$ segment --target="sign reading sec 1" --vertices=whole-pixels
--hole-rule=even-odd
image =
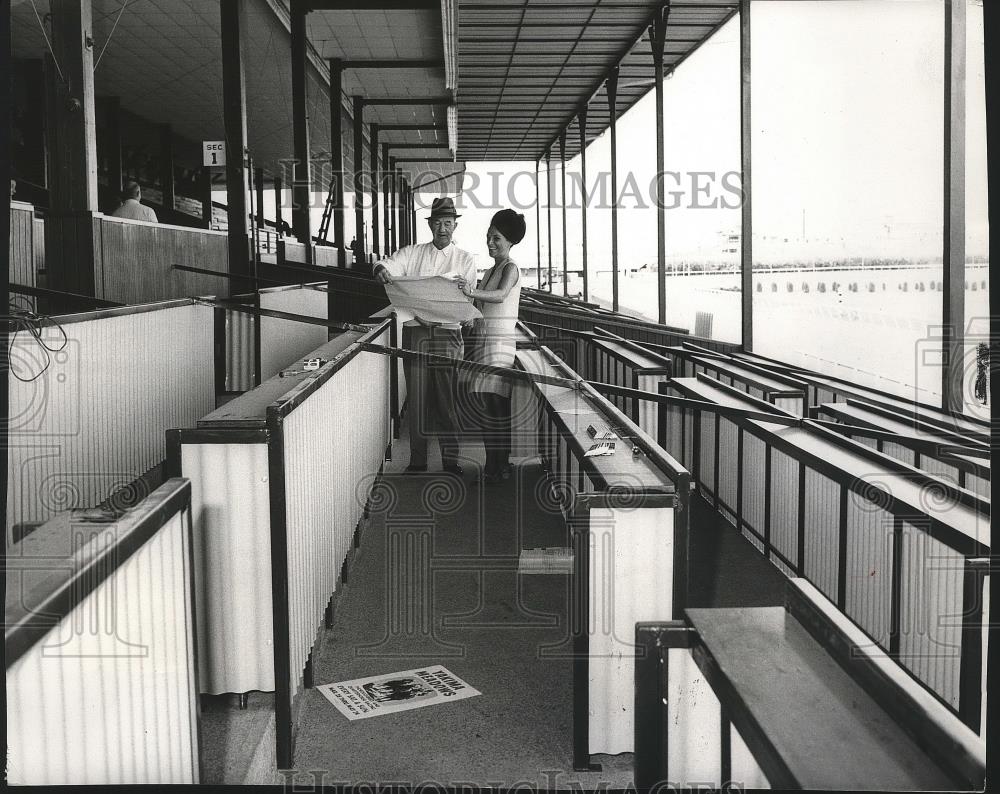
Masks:
[[[203,166],[226,166],[226,152],[225,141],[203,141]]]

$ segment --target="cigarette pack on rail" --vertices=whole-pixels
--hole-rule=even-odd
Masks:
[[[522,574],[568,574],[572,572],[574,554],[569,548],[559,547],[546,547],[542,548],[526,549],[520,553],[518,572]]]

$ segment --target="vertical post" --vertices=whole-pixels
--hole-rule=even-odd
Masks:
[[[46,265],[50,286],[55,289],[96,295],[100,251],[94,233],[94,215],[98,210],[96,126],[93,68],[93,42],[92,5],[90,0],[53,0],[50,6],[53,56],[45,55],[45,79],[47,103],[46,131],[50,213],[45,225]]]
[[[275,218],[277,237],[281,238],[282,234],[281,229],[283,217],[282,218],[283,198],[283,183],[281,177],[275,176],[273,179],[273,186],[275,202]]]
[[[390,253],[398,250],[399,237],[397,208],[398,206],[398,184],[397,175],[398,175],[394,158],[387,158],[386,163],[386,169],[391,181],[391,185],[390,194],[392,198],[391,217],[391,249]]]
[[[108,165],[108,186],[112,194],[112,198],[116,200],[123,187],[122,158],[121,113],[120,98],[116,96],[104,98],[105,123],[107,138],[104,148],[107,155]]]
[[[943,305],[942,320],[944,340],[944,355],[942,365],[942,409],[961,413],[964,404],[962,389],[963,372],[962,359],[965,325],[965,126],[966,74],[966,0],[945,0],[944,157],[943,280]]]
[[[548,263],[548,290],[551,294],[553,288],[552,285],[553,272],[552,261],[552,223],[551,212],[553,197],[552,192],[551,163],[551,147],[546,152],[546,176],[547,198],[547,219]]]
[[[365,234],[363,204],[364,200],[363,171],[363,134],[364,98],[359,95],[353,95],[353,137],[354,141],[353,150],[354,176],[355,234],[358,250],[363,251],[367,250],[364,243]],[[356,251],[355,267],[360,263],[356,260],[365,260],[365,254],[359,256]]]
[[[254,181],[256,196],[256,214],[258,227],[262,229],[264,228],[265,221],[263,205],[264,195],[264,172],[262,168],[258,167],[254,169]]]
[[[371,166],[371,206],[372,228],[372,251],[377,258],[380,247],[380,240],[378,192],[379,158],[379,124],[372,122],[369,127]]]
[[[566,206],[566,169],[565,148],[567,132],[564,128],[560,134],[559,138],[561,169],[561,197],[562,233],[562,253],[563,275],[563,295],[568,296],[568,272],[567,249]]]
[[[753,348],[753,282],[751,176],[752,157],[751,152],[752,131],[751,122],[751,15],[750,0],[741,0],[740,11],[741,115],[741,304],[742,348],[750,352]]]
[[[173,138],[171,124],[159,124],[161,149],[160,168],[160,178],[162,189],[162,206],[172,212],[175,208],[174,156]]]
[[[657,265],[658,322],[664,325],[666,318],[665,219],[664,186],[665,154],[664,149],[664,70],[663,59],[667,22],[670,8],[667,2],[658,10],[650,27],[650,36],[654,65],[654,77],[656,110],[656,185],[657,223]]]
[[[406,243],[406,224],[403,218],[403,208],[407,202],[403,201],[406,194],[406,186],[403,180],[403,171],[397,167],[396,172],[396,224],[399,228],[399,247],[402,248]]]
[[[410,231],[411,243],[414,244],[417,242],[416,224],[416,217],[415,194],[411,187],[408,191],[410,215]]]
[[[409,207],[409,184],[406,177],[402,177],[401,200],[400,208],[401,214],[401,227],[403,231],[404,245],[410,245],[412,241],[411,236],[410,216]]]
[[[393,200],[392,193],[394,190],[394,180],[390,183],[390,166],[389,149],[390,147],[388,143],[382,143],[382,170],[381,174],[383,195],[383,249],[384,255],[388,256],[392,251],[390,247],[390,206]]]
[[[611,182],[611,249],[612,271],[612,311],[619,312],[619,275],[618,252],[618,200],[617,177],[617,138],[616,131],[617,89],[619,69],[617,64],[610,72],[605,84],[610,118],[610,160]]]
[[[226,147],[226,177],[229,271],[235,274],[248,274],[250,270],[247,224],[248,203],[247,196],[247,177],[245,167],[247,132],[245,82],[243,59],[243,38],[241,29],[243,21],[242,4],[239,0],[220,0],[221,41],[222,45],[224,120]]]
[[[537,272],[536,285],[539,290],[541,289],[541,235],[540,212],[540,159],[536,159],[535,163],[536,167],[535,174],[536,202],[536,254]]]
[[[587,239],[587,182],[586,173],[587,119],[587,110],[584,106],[578,113],[578,122],[580,142],[581,170],[581,214],[582,230],[581,234],[582,246],[582,263],[583,301],[589,300],[588,262]]]
[[[334,204],[333,213],[334,244],[338,249],[339,263],[343,266],[346,246],[345,232],[344,187],[345,175],[343,149],[342,64],[341,59],[331,59],[329,63],[331,76],[330,93],[331,171]]]
[[[209,166],[202,166],[200,173],[200,192],[202,207],[202,221],[206,228],[211,228],[213,220],[212,179],[212,172]]]
[[[309,123],[309,112],[307,94],[307,52],[306,11],[299,3],[291,3],[291,56],[292,90],[293,144],[294,167],[292,212],[293,216],[293,229],[299,242],[306,246],[306,262],[312,263],[312,241],[310,211],[312,186],[311,175]]]

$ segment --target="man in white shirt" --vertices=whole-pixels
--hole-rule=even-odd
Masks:
[[[433,432],[438,436],[443,470],[462,476],[462,470],[458,463],[458,422],[455,406],[454,369],[404,359],[410,415],[410,462],[406,472],[421,472],[427,469],[428,436]],[[457,247],[451,240],[459,217],[451,197],[443,197],[434,200],[428,222],[433,234],[433,242],[406,246],[376,263],[373,269],[376,280],[384,284],[400,277],[430,277],[457,273],[473,284],[476,280],[476,263],[473,255]],[[463,358],[463,342],[460,325],[445,324],[430,326],[415,319],[404,323],[402,331],[402,346],[407,349],[459,359]]]
[[[113,213],[113,217],[144,221],[155,223],[159,221],[153,209],[140,203],[140,186],[132,180],[121,193],[122,203]]]

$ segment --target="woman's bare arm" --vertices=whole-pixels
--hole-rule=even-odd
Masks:
[[[470,298],[488,303],[500,303],[505,299],[519,278],[519,272],[515,262],[507,262],[504,268],[500,286],[494,290],[483,290],[471,287],[467,282],[458,284],[463,293]]]

